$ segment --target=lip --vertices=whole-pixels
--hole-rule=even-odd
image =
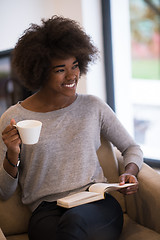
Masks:
[[[66,83],[61,84],[64,86],[62,87],[70,88],[74,88],[76,85],[76,81],[72,82]]]

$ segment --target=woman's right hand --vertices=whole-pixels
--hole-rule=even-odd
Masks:
[[[7,126],[2,133],[2,138],[7,148],[7,154],[4,160],[3,166],[7,173],[13,177],[16,178],[17,176],[18,170],[17,166],[19,158],[20,148],[21,140],[19,136],[18,132],[14,125],[16,124],[15,120],[11,118],[10,125]]]
[[[2,138],[4,142],[7,147],[7,152],[9,156],[10,154],[10,157],[14,157],[14,158],[18,157],[18,156],[20,152],[20,148],[21,140],[19,136],[18,132],[14,125],[16,124],[15,120],[13,119],[11,119],[10,123],[11,124],[7,126],[2,133]]]

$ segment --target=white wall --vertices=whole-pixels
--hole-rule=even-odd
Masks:
[[[77,21],[84,27],[86,31],[92,38],[94,42],[99,49],[101,53],[101,58],[95,65],[91,66],[89,73],[79,81],[78,92],[83,93],[88,93],[93,94],[98,96],[104,100],[106,99],[105,92],[104,67],[103,54],[102,27],[101,18],[101,0],[36,0],[1,0],[0,7],[0,51],[6,50],[14,47],[18,39],[26,28],[28,28],[31,23],[35,23],[39,24],[42,18],[48,18],[55,14],[65,16],[63,17],[68,17]]]
[[[104,58],[103,39],[102,22],[101,5],[101,1],[93,0],[82,0],[82,8],[83,16],[82,23],[84,27],[86,32],[91,36],[94,42],[94,43],[98,48],[100,52],[100,58],[96,63],[96,64],[91,65],[87,75],[87,93],[93,94],[100,97],[101,99],[106,100],[106,90],[105,83],[104,62]]]
[[[81,24],[82,24],[83,13],[82,12],[82,0],[53,0],[54,8],[55,9],[54,14],[61,15],[65,17],[67,17],[73,19],[77,21]]]
[[[1,33],[0,40],[0,51],[8,49],[13,48],[18,39],[21,35],[25,29],[29,27],[30,23],[40,23],[40,19],[44,17],[49,17],[53,14],[54,10],[54,8],[53,1],[49,0],[13,0],[15,1],[7,0],[1,0],[0,5],[0,35]]]

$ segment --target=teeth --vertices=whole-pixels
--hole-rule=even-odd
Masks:
[[[65,84],[65,87],[70,87],[70,88],[74,87],[75,83],[71,83],[73,84]]]

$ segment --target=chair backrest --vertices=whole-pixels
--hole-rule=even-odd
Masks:
[[[109,141],[105,140],[102,137],[101,141],[101,145],[97,152],[100,164],[103,170],[105,176],[110,183],[119,182],[119,163],[117,160],[116,156],[115,151],[112,145]],[[124,196],[120,193],[117,191],[115,191],[111,193],[118,201],[120,204],[124,212],[126,211],[125,204]]]
[[[119,177],[118,170],[118,163],[112,146],[110,142],[101,138],[101,145],[97,152],[98,157],[105,176],[107,178],[108,182],[117,182]]]
[[[16,191],[11,198],[6,201],[1,201],[0,199],[0,227],[5,235],[6,236],[10,235],[19,234],[27,232],[28,224],[29,219],[31,215],[31,213],[27,207],[22,204],[21,199],[21,191],[19,187],[18,187]]]

